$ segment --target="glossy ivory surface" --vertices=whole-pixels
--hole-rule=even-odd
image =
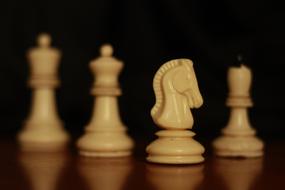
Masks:
[[[57,71],[61,55],[58,49],[50,47],[51,39],[48,34],[39,34],[37,42],[38,46],[28,51],[28,60],[30,64],[30,74],[29,85],[32,89],[32,103],[30,113],[24,124],[23,128],[18,135],[18,139],[22,148],[25,149],[60,149],[64,147],[69,140],[69,136],[63,127],[63,123],[59,118],[56,106],[55,93],[55,89],[59,84],[59,80],[57,76]]]
[[[151,162],[167,164],[186,164],[199,163],[204,161],[202,154],[204,152],[204,148],[200,143],[193,139],[194,133],[188,129],[192,128],[194,121],[191,113],[190,108],[197,108],[201,106],[203,102],[203,100],[199,90],[197,81],[193,67],[192,61],[188,59],[176,59],[168,62],[161,66],[155,75],[153,82],[153,86],[156,98],[156,102],[151,111],[151,115],[154,121],[162,130],[156,133],[159,138],[147,146],[146,150],[148,154],[147,160]]]
[[[130,155],[134,144],[131,138],[127,135],[126,128],[122,122],[119,113],[117,98],[121,93],[118,81],[118,77],[123,67],[123,63],[113,57],[112,58],[113,49],[111,45],[106,44],[101,47],[101,56],[90,63],[90,68],[96,78],[91,92],[95,97],[93,113],[89,123],[85,128],[85,134],[77,141],[77,145],[80,155],[92,157],[118,157]]]
[[[255,130],[251,126],[248,115],[248,107],[252,107],[252,102],[250,96],[250,89],[252,78],[251,70],[247,67],[243,65],[239,67],[233,67],[229,68],[228,75],[229,96],[227,100],[227,104],[230,108],[230,116],[229,121],[227,125],[222,131],[222,136],[214,140],[213,144],[214,150],[216,155],[220,156],[231,157],[258,157],[263,155],[263,143],[260,139],[255,136]]]

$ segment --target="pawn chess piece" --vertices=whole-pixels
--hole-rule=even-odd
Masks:
[[[248,116],[247,108],[252,106],[253,104],[250,98],[250,92],[249,94],[252,79],[251,72],[249,68],[243,65],[239,67],[231,67],[228,72],[228,76],[229,96],[226,103],[231,109],[229,122],[227,126],[222,130],[222,136],[216,139],[213,143],[214,150],[215,154],[219,156],[232,157],[258,157],[263,155],[263,142],[255,136],[255,130],[251,127]]]
[[[90,67],[96,78],[92,91],[92,94],[97,97],[94,102],[94,108],[91,120],[87,127],[85,129],[85,134],[78,140],[77,145],[79,149],[79,153],[84,156],[107,157],[117,157],[130,155],[133,147],[133,142],[126,132],[126,128],[123,124],[120,118],[119,113],[117,100],[117,96],[121,95],[121,91],[118,82],[118,76],[121,71],[123,66],[122,62],[112,57],[113,50],[110,45],[105,45],[101,47],[101,57],[91,62]]]
[[[35,150],[36,149],[51,149],[51,150],[64,148],[69,138],[68,135],[63,128],[63,124],[58,115],[56,108],[55,92],[54,89],[59,85],[59,81],[57,77],[57,72],[60,56],[60,52],[56,49],[50,47],[51,40],[49,35],[45,34],[40,34],[37,39],[38,47],[32,48],[28,53],[28,57],[31,69],[31,76],[29,81],[29,85],[33,90],[31,111],[26,121],[23,130],[18,134],[18,139],[22,148]]]
[[[205,161],[202,155],[204,151],[204,147],[199,143],[193,139],[194,134],[192,131],[186,130],[192,128],[194,121],[191,112],[189,108],[197,108],[201,106],[203,102],[203,100],[199,90],[197,81],[193,67],[192,61],[187,59],[177,59],[168,62],[161,66],[155,75],[153,82],[153,86],[156,98],[156,102],[151,111],[151,115],[155,123],[160,127],[164,129],[155,134],[159,137],[146,148],[148,155],[147,160],[151,162],[169,164],[186,164],[199,163]]]

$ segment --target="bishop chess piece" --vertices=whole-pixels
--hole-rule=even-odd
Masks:
[[[57,49],[50,47],[51,39],[49,35],[45,34],[40,34],[37,39],[38,47],[32,48],[28,53],[28,59],[30,63],[31,73],[29,85],[33,90],[32,95],[32,104],[30,113],[24,125],[23,130],[18,134],[18,139],[23,149],[56,149],[60,149],[65,146],[69,138],[68,134],[64,130],[62,121],[59,118],[56,108],[55,89],[59,84],[59,80],[57,76],[57,70],[60,58],[60,53]]]
[[[228,76],[229,96],[226,103],[231,109],[230,113],[230,117],[229,121],[227,125],[222,131],[222,136],[216,139],[213,143],[214,150],[216,155],[220,156],[231,157],[258,157],[263,155],[263,142],[255,136],[255,130],[251,127],[248,116],[248,112],[247,108],[253,105],[252,101],[250,97],[250,89],[252,78],[251,70],[247,67],[243,65],[239,67],[231,67],[228,71]]]
[[[194,121],[191,113],[190,108],[198,108],[202,105],[203,100],[199,90],[197,81],[193,67],[192,61],[187,59],[176,59],[168,62],[161,66],[155,75],[153,82],[153,86],[156,98],[156,102],[151,111],[151,115],[154,121],[160,128],[164,129],[155,134],[159,137],[147,147],[146,150],[148,154],[147,160],[151,162],[169,164],[186,164],[199,163],[204,161],[202,154],[204,151],[204,147],[199,143],[193,139],[194,132],[187,130],[192,128]]]
[[[84,156],[105,157],[117,157],[130,155],[133,147],[133,142],[126,132],[126,128],[122,122],[119,114],[117,96],[121,95],[121,91],[119,87],[118,76],[123,67],[123,63],[120,61],[112,57],[113,49],[111,45],[105,45],[101,47],[101,57],[90,62],[90,67],[93,73],[96,77],[92,91],[92,95],[96,96],[94,103],[94,108],[91,120],[85,129],[85,134],[78,140],[77,145],[79,149],[79,153]]]

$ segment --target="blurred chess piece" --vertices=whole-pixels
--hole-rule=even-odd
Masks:
[[[231,157],[258,157],[263,155],[263,143],[260,139],[255,136],[255,130],[251,127],[248,116],[248,112],[247,108],[252,106],[253,104],[250,97],[250,89],[252,78],[251,71],[247,66],[242,65],[239,67],[231,67],[228,72],[228,76],[229,96],[227,100],[227,104],[231,109],[229,122],[227,126],[222,130],[222,136],[216,139],[213,143],[214,150],[216,155],[220,156]]]
[[[252,184],[253,186],[254,182],[258,177],[261,173],[262,169],[262,162],[263,162],[262,158],[252,159],[226,159],[221,158],[217,159],[214,159],[213,165],[214,169],[217,173],[217,174],[222,180],[225,184],[228,190],[247,190],[252,189]]]
[[[79,149],[79,153],[84,156],[107,157],[117,157],[130,155],[133,147],[133,140],[127,135],[126,128],[122,122],[119,113],[117,98],[117,96],[121,95],[121,89],[119,88],[118,77],[123,67],[123,63],[113,57],[112,58],[113,49],[111,45],[103,45],[101,48],[101,57],[90,62],[90,67],[96,78],[93,86],[92,93],[96,97],[94,103],[94,108],[91,120],[87,127],[85,129],[85,134],[78,140],[77,145]]]
[[[22,148],[27,149],[60,149],[65,146],[69,138],[68,134],[64,130],[62,121],[59,118],[56,107],[55,92],[55,88],[60,84],[57,75],[57,70],[60,58],[60,52],[56,49],[50,47],[51,40],[49,35],[45,34],[42,34],[38,36],[37,44],[38,42],[38,47],[32,48],[28,53],[28,58],[30,63],[31,73],[29,85],[33,90],[32,95],[32,102],[31,111],[25,123],[23,130],[18,135],[18,139]]]
[[[203,171],[203,165],[185,166],[176,166],[160,165],[148,164],[147,167],[147,179],[152,185],[156,190],[196,190],[203,180],[204,176]]]
[[[78,167],[80,176],[85,180],[90,190],[118,190],[123,189],[125,183],[129,174],[132,169],[132,165],[130,157],[108,158],[97,158],[79,157]]]
[[[57,188],[57,183],[65,166],[67,161],[67,157],[66,152],[39,152],[27,151],[25,152],[21,151],[19,157],[19,161],[21,165],[24,170],[25,175],[29,179],[31,186],[31,190],[56,190]]]
[[[176,59],[168,62],[161,66],[155,75],[153,82],[153,86],[156,98],[156,102],[151,111],[151,115],[155,123],[160,127],[164,129],[155,134],[159,137],[147,147],[146,150],[148,154],[147,160],[151,162],[169,164],[186,164],[199,163],[204,161],[202,154],[204,151],[204,147],[198,142],[193,139],[195,133],[186,129],[192,129],[194,121],[191,113],[190,108],[198,108],[202,105],[203,100],[199,90],[197,81],[193,67],[192,61],[187,59]]]

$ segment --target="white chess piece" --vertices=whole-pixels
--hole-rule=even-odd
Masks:
[[[263,155],[263,143],[260,139],[255,136],[255,130],[251,127],[248,116],[248,112],[247,108],[252,106],[252,102],[250,96],[250,89],[252,77],[251,74],[251,70],[247,67],[243,65],[239,67],[231,67],[228,72],[228,76],[229,96],[227,100],[227,104],[231,109],[229,122],[227,126],[222,130],[222,136],[214,140],[213,144],[214,150],[216,155],[220,156],[233,157],[258,157]]]
[[[30,63],[31,73],[29,85],[33,90],[32,95],[32,102],[31,111],[26,121],[23,130],[18,134],[18,139],[23,149],[56,149],[63,148],[66,144],[69,138],[68,134],[64,130],[62,121],[59,118],[56,107],[55,92],[55,88],[60,84],[57,75],[57,70],[60,58],[60,53],[57,49],[50,47],[51,40],[49,35],[45,34],[42,34],[38,36],[37,44],[38,42],[38,47],[32,48],[28,53],[28,58]]]
[[[113,50],[111,45],[103,45],[101,48],[101,57],[90,62],[90,67],[93,73],[96,77],[92,91],[92,94],[97,97],[94,102],[94,108],[91,120],[87,127],[85,129],[85,134],[78,140],[77,144],[80,154],[85,156],[106,157],[113,157],[126,156],[131,154],[131,150],[133,147],[133,142],[126,132],[126,128],[120,118],[118,107],[117,96],[121,95],[121,91],[119,87],[118,76],[123,67],[123,63],[120,61],[112,57]]]
[[[151,111],[151,115],[155,123],[160,127],[164,129],[156,133],[159,138],[149,145],[146,150],[148,154],[147,160],[151,162],[170,164],[186,164],[199,163],[205,161],[202,155],[204,151],[204,147],[192,138],[196,134],[191,131],[187,130],[192,128],[194,121],[191,113],[190,108],[197,108],[201,106],[203,102],[203,100],[199,90],[197,81],[193,67],[192,61],[187,59],[176,59],[168,62],[161,66],[155,75],[153,82],[153,86],[156,98],[156,102]]]

